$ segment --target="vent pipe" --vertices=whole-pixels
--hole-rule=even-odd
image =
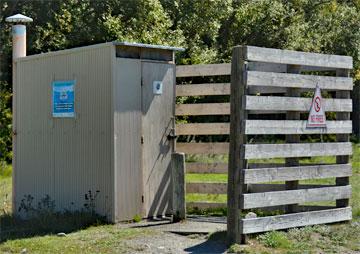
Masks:
[[[25,57],[26,55],[26,26],[21,23],[28,23],[33,21],[33,19],[28,17],[21,14],[16,14],[5,19],[6,22],[13,23],[12,27],[12,31],[13,53],[13,62],[16,58]]]

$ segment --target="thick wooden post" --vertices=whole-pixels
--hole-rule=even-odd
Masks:
[[[300,141],[300,136],[296,134],[291,134],[293,135],[286,135],[286,143],[299,143]],[[286,120],[300,120],[300,112],[294,112],[288,111],[286,114]],[[287,181],[285,182],[285,186],[286,190],[291,190],[298,189],[298,185],[299,181],[295,180],[297,181]],[[291,97],[298,97],[300,96],[300,92],[298,88],[287,88],[287,91],[286,96]],[[285,166],[299,166],[299,159],[297,158],[286,158],[285,161]],[[293,73],[297,74],[300,73],[301,67],[302,66],[296,65],[288,65],[287,68],[287,72],[289,73]],[[297,208],[297,205],[293,204],[295,205],[286,205],[285,208],[285,212],[287,213],[291,213],[296,212]]]
[[[350,120],[350,113],[348,112],[340,112],[336,113],[336,120]],[[350,158],[349,154],[344,156],[337,156],[336,159],[336,163],[339,164],[345,164],[350,162]],[[340,177],[336,178],[336,185],[339,186],[349,185],[349,177]],[[350,91],[337,91],[336,94],[336,98],[347,99],[351,98],[350,97]],[[349,142],[349,134],[337,134],[336,137],[336,141],[339,142]],[[336,75],[342,77],[349,77],[350,73],[351,72],[347,69],[341,69],[336,71]],[[342,199],[340,200],[336,200],[336,206],[339,207],[347,207],[349,204],[349,199]]]
[[[229,159],[228,178],[227,201],[227,206],[228,210],[227,215],[227,236],[228,244],[245,242],[245,235],[241,235],[240,214],[240,198],[242,193],[246,188],[244,181],[242,172],[246,167],[246,162],[244,154],[245,133],[242,127],[242,122],[246,117],[242,102],[245,91],[245,74],[246,66],[243,55],[244,47],[238,46],[233,48],[231,70],[231,92],[230,99],[231,103],[230,112],[230,142]]]
[[[182,220],[186,218],[186,214],[185,191],[185,154],[183,153],[173,153],[172,156],[172,170],[173,192],[173,222],[177,222]]]

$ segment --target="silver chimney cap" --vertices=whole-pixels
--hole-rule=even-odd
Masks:
[[[25,16],[21,14],[17,14],[6,18],[5,20],[6,22],[15,23],[23,23],[32,22],[33,20],[32,18]]]

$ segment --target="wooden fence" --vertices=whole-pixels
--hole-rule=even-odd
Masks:
[[[182,84],[176,86],[176,96],[180,97],[185,96],[210,96],[219,95],[228,96],[228,102],[222,103],[203,103],[181,104],[176,104],[176,116],[226,115],[230,115],[230,83],[204,83],[200,84]],[[176,124],[176,134],[180,136],[183,135],[229,135],[230,130],[230,126],[229,122],[208,123],[200,123],[190,122],[192,123]],[[205,77],[210,76],[230,76],[231,68],[230,64],[211,64],[207,65],[197,65],[177,66],[176,73],[177,78]],[[176,151],[188,154],[217,154],[228,155],[229,143],[213,142],[200,143],[190,142],[176,142]],[[229,164],[221,162],[210,163],[188,162],[186,166],[187,173],[204,173],[227,174]],[[227,183],[199,183],[186,183],[186,193],[219,194],[227,194]],[[204,209],[211,208],[226,207],[226,203],[192,202],[186,204],[188,208],[195,208]]]
[[[205,115],[209,116],[218,115],[230,115],[230,83],[212,83],[190,84],[186,83],[176,85],[176,97],[199,96],[228,96],[228,102],[224,103],[202,103],[180,104],[176,104],[176,116],[198,116]],[[225,63],[221,64],[187,65],[176,66],[176,78],[182,78],[227,76],[230,81],[231,67],[231,63]],[[176,134],[180,136],[195,135],[230,135],[230,122],[204,123],[190,122],[192,123],[176,124]],[[198,143],[192,142],[188,143],[182,142],[177,142],[176,147],[177,152],[183,152],[186,154],[196,154],[221,155],[228,154],[229,148],[229,143],[214,142]],[[211,163],[193,162],[187,162],[186,167],[187,173],[210,174],[228,174],[228,163],[220,162]],[[210,183],[196,182],[196,183],[186,183],[186,193],[217,194],[227,194],[227,183]],[[249,93],[254,94],[261,92],[262,94],[285,93],[286,89],[283,87],[270,86],[260,87],[254,86],[249,88]],[[250,64],[251,68],[262,70],[268,72],[286,72],[286,66],[280,65],[270,65],[255,62]],[[200,202],[189,202],[186,207],[191,208],[207,209],[210,208],[225,208],[228,203]],[[260,163],[253,163],[248,165],[251,168],[266,167],[268,164]],[[270,114],[265,110],[260,110],[256,111],[250,111],[250,114],[255,113]],[[333,129],[333,124],[328,125],[328,131],[335,133]],[[344,126],[347,130],[351,129],[351,125],[347,122]],[[302,106],[306,105],[310,99],[305,99]],[[294,128],[300,128],[303,126],[297,126],[295,122]],[[253,121],[252,124],[257,125],[257,121]],[[270,120],[267,125],[274,124]],[[280,113],[277,111],[273,111],[269,113]],[[305,80],[303,80],[304,86],[306,86]],[[253,188],[258,188],[258,186],[253,186]],[[249,124],[247,127],[252,128]],[[311,133],[310,129],[307,133]]]
[[[228,96],[228,102],[224,103],[202,103],[180,104],[176,104],[176,116],[198,116],[205,115],[209,116],[220,115],[230,115],[230,83],[212,83],[190,84],[186,83],[176,85],[176,97],[199,96]],[[231,63],[225,63],[221,64],[188,65],[176,66],[176,78],[182,78],[227,76],[230,81],[231,67]],[[176,134],[180,136],[185,135],[230,135],[230,122],[216,122],[202,123],[190,122],[192,123],[176,124]],[[176,147],[177,152],[182,152],[186,154],[194,154],[221,155],[228,154],[229,148],[229,143],[211,142],[198,143],[192,142],[187,143],[183,142],[177,142]],[[228,163],[220,162],[211,163],[193,162],[187,162],[186,167],[187,173],[210,174],[228,174]],[[215,194],[227,194],[227,183],[212,183],[194,182],[186,184],[186,193]],[[186,204],[188,208],[197,208],[201,209],[216,208],[226,208],[227,203],[204,202],[190,202]],[[276,93],[285,93],[284,87],[273,87],[269,86],[263,87],[258,87],[254,86],[248,91],[252,94],[256,94],[260,92],[263,94]],[[260,69],[266,71],[274,71],[285,72],[287,69],[280,65],[267,65],[263,63],[251,63],[252,69]],[[267,164],[259,163],[248,164],[250,168],[266,167]],[[268,114],[267,110],[256,110],[249,113],[257,113]],[[279,113],[274,111],[269,113]],[[256,125],[256,121],[251,122]],[[351,128],[351,125],[346,127]]]
[[[352,153],[352,146],[348,139],[353,129],[349,114],[352,110],[352,101],[349,96],[353,86],[349,73],[352,68],[352,57],[329,55],[245,46],[238,46],[233,49],[231,72],[231,112],[229,164],[227,193],[228,197],[228,239],[230,243],[246,241],[246,234],[310,225],[350,220],[352,216],[349,200],[351,193],[349,182],[351,171],[349,157]],[[326,112],[336,112],[336,120],[327,121],[327,128],[307,128],[303,113],[307,116],[311,103],[311,98],[301,97],[301,91],[315,91],[316,85],[334,96],[323,100],[323,107]],[[255,208],[273,207],[282,205],[286,214],[263,217],[240,217],[240,211]],[[285,144],[249,143],[248,135],[268,135],[271,134],[285,135]],[[336,142],[306,143],[299,138],[304,134],[336,134]],[[320,164],[304,165],[300,164],[299,157],[336,156],[336,164]],[[247,160],[266,159],[269,158],[285,158],[284,165],[271,165],[250,169]],[[286,114],[284,120],[255,119],[248,114],[265,111]],[[329,178],[336,178],[334,185],[299,185],[299,180]],[[284,96],[255,96],[251,89],[258,89],[261,95],[263,91],[270,89],[283,89]],[[301,207],[297,205],[309,202],[336,201],[336,206],[328,207],[316,206]],[[336,76],[305,75],[307,71],[318,71],[335,72]],[[226,150],[227,145],[223,144],[210,149],[220,151]],[[258,183],[284,181],[283,185]],[[202,146],[194,148],[201,150]]]

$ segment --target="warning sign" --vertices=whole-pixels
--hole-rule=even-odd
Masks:
[[[317,84],[316,88],[314,98],[313,98],[311,106],[307,124],[307,127],[312,127],[325,128],[326,126],[326,119],[325,112],[323,108],[323,101],[321,96],[321,92],[319,87]]]

